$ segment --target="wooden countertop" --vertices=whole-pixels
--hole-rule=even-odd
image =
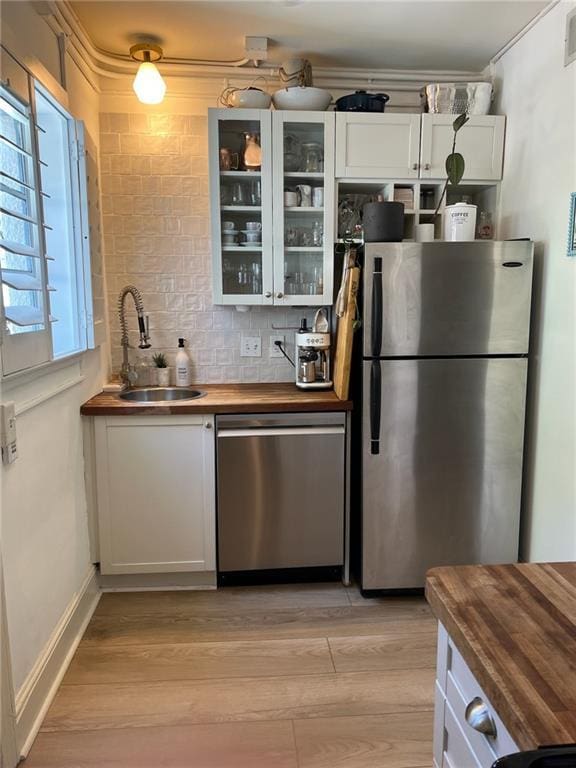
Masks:
[[[204,397],[189,401],[175,401],[168,404],[128,402],[120,399],[116,393],[99,393],[81,406],[81,413],[85,415],[106,415],[155,414],[250,413],[335,411],[347,411],[352,409],[352,401],[340,401],[332,390],[298,390],[294,384],[282,383],[280,384],[258,384],[192,385],[196,388],[206,392]]]
[[[434,613],[443,624],[520,749],[529,750],[544,746],[576,743],[576,563],[444,567],[431,570],[427,576],[426,595]]]

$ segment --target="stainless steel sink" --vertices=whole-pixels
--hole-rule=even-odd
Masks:
[[[203,397],[206,393],[200,390],[190,388],[178,387],[155,387],[151,388],[143,388],[131,389],[120,393],[119,397],[124,400],[134,402],[162,402],[191,400]]]

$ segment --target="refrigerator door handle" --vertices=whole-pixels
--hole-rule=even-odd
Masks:
[[[370,379],[370,451],[373,456],[379,454],[380,442],[381,408],[381,364],[379,360],[373,360],[371,364]]]
[[[374,269],[372,279],[371,331],[371,356],[375,358],[380,357],[382,344],[383,297],[382,270],[382,258],[377,256],[374,260]]]

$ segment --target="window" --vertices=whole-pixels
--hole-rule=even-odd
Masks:
[[[87,227],[86,175],[83,146],[83,126],[66,112],[41,85],[28,76],[28,100],[18,96],[7,87],[0,86],[0,135],[1,157],[0,186],[0,269],[2,281],[2,371],[7,375],[82,351],[94,345],[90,325],[92,310],[89,242]]]

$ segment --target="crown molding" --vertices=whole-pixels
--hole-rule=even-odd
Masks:
[[[127,55],[123,56],[100,50],[95,46],[67,0],[56,2],[43,0],[36,4],[37,10],[55,34],[65,34],[67,52],[98,91],[108,90],[102,80],[115,80],[114,91],[129,90],[138,66]],[[422,70],[372,69],[332,67],[314,67],[314,82],[316,86],[336,90],[378,87],[396,91],[415,92],[428,82],[448,82],[477,81],[486,79],[486,72]],[[263,75],[274,88],[282,87],[278,74],[278,66],[267,63],[261,67],[249,66],[245,58],[234,62],[206,61],[165,57],[162,61],[161,68],[162,76],[170,78],[184,78],[216,79],[244,87]]]

